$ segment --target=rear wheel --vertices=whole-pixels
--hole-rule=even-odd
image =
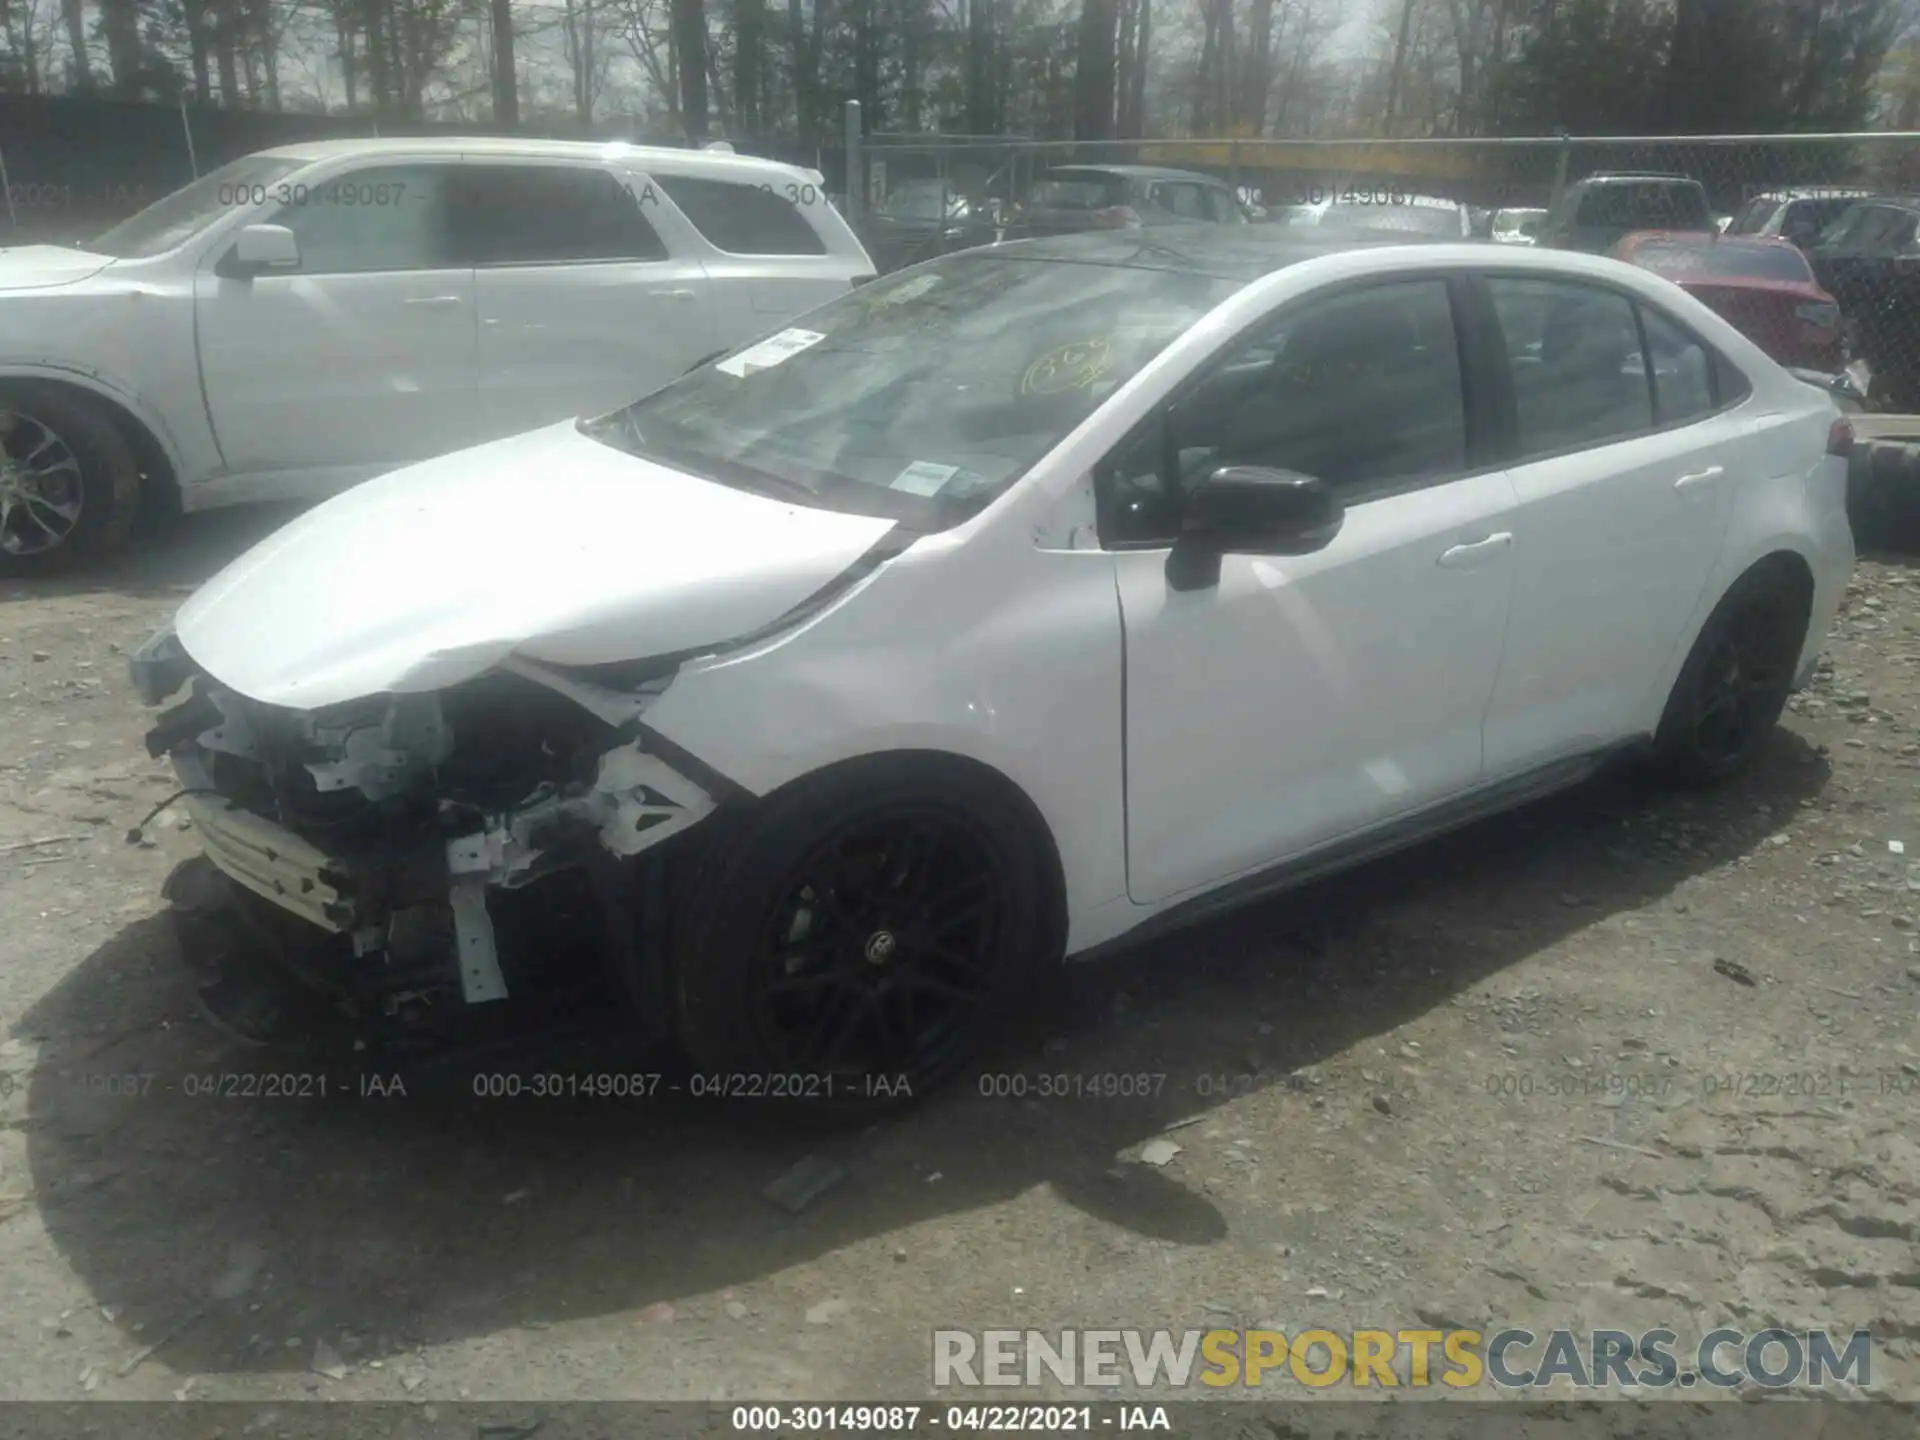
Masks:
[[[134,454],[111,414],[87,395],[52,386],[10,385],[0,389],[0,577],[23,577],[67,571],[107,554],[124,543],[139,513],[140,469]]]
[[[1683,783],[1708,784],[1726,780],[1747,769],[1779,720],[1790,692],[1808,626],[1810,598],[1804,578],[1787,565],[1768,562],[1749,571],[1727,592],[1702,629],[1670,695],[1655,741],[1657,761],[1668,776]]]
[[[767,1100],[843,1113],[897,1108],[951,1080],[980,1054],[1059,949],[1051,931],[1042,847],[1019,803],[998,787],[943,764],[888,757],[831,770],[777,794],[715,840],[675,919],[672,957],[680,1039],[699,1087],[730,1098]]]

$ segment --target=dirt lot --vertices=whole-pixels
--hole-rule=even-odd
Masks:
[[[124,679],[123,658],[207,572],[280,517],[259,513],[192,523],[171,543],[97,586],[0,587],[0,1022],[0,1398],[639,1399],[925,1397],[934,1326],[1513,1325],[1874,1328],[1873,1390],[1913,1398],[1920,1327],[1920,1021],[1920,705],[1920,568],[1865,561],[1824,672],[1753,779],[1709,798],[1677,798],[1621,781],[1598,785],[1076,976],[1061,1016],[999,1068],[1026,1076],[1024,1100],[964,1087],[899,1122],[821,1140],[781,1126],[743,1132],[694,1101],[580,1103],[367,1096],[250,1100],[191,1094],[192,1081],[240,1063],[193,1013],[157,902],[159,880],[196,837],[164,821],[150,846],[129,845],[127,829],[173,788],[139,743],[146,722]],[[761,1189],[811,1150],[845,1168],[839,1184],[794,1216]],[[1151,1099],[1039,1098],[1045,1080],[1154,1075]],[[1162,1134],[1179,1151],[1158,1167],[1123,1159]]]

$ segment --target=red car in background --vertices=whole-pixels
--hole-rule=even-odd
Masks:
[[[1744,333],[1781,365],[1837,374],[1845,365],[1840,309],[1832,296],[1820,287],[1802,250],[1783,238],[1645,231],[1624,236],[1614,251],[1614,257],[1647,269],[1681,286]]]

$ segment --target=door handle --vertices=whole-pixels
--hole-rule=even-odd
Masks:
[[[1700,471],[1681,476],[1675,481],[1674,489],[1682,491],[1702,485],[1712,481],[1724,474],[1724,467],[1720,465],[1712,465]]]
[[[1467,568],[1508,548],[1514,538],[1510,532],[1498,532],[1478,541],[1453,546],[1443,552],[1438,559],[1438,565],[1449,568]]]
[[[429,308],[446,308],[460,306],[463,302],[462,297],[457,295],[439,295],[437,296],[413,297],[406,299],[404,303],[409,306]]]
[[[698,298],[698,292],[692,289],[676,288],[673,289],[650,290],[646,292],[649,297],[677,301],[690,301]]]

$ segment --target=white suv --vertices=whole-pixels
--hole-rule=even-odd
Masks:
[[[298,144],[243,157],[157,202],[81,248],[30,246],[0,250],[0,575],[42,573],[102,554],[127,538],[147,485],[173,488],[187,511],[247,500],[320,496],[399,465],[627,402],[874,275],[872,260],[825,197],[818,172],[716,152],[520,139],[393,139]]]

